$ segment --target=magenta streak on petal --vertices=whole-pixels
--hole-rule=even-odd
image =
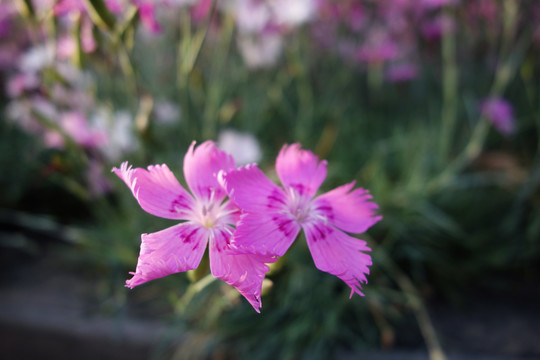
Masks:
[[[184,208],[188,207],[188,202],[185,196],[183,195],[178,195],[172,202],[170,207],[169,212],[173,213],[177,213],[178,212],[178,208]]]
[[[282,217],[276,215],[272,217],[273,222],[277,225],[279,231],[283,233],[283,235],[287,238],[291,237],[291,236],[294,231],[294,227],[291,228],[291,223],[295,220],[291,219]]]
[[[183,240],[184,243],[189,243],[193,241],[193,235],[199,231],[199,228],[194,228],[188,235],[187,234]]]

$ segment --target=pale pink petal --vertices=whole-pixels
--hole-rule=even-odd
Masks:
[[[120,169],[114,167],[112,171],[124,181],[130,189],[142,208],[147,212],[153,215],[170,219],[187,219],[193,207],[194,202],[192,197],[178,182],[174,175],[165,164],[149,166],[148,170],[140,168],[131,169],[127,162],[123,162]]]
[[[300,231],[300,226],[296,220],[289,215],[281,213],[275,212],[273,213],[246,213],[242,214],[240,220],[237,224],[236,230],[231,241],[231,249],[238,253],[246,253],[276,256],[283,256],[295,239]]]
[[[214,236],[210,240],[209,248],[210,264],[211,271],[213,276],[224,281],[228,284],[234,287],[244,296],[257,312],[260,312],[261,304],[261,290],[264,277],[269,268],[265,263],[275,262],[274,258],[268,256],[245,254],[233,254],[228,251],[228,246],[232,232],[232,228],[228,227],[214,230]]]
[[[190,189],[196,198],[202,199],[218,203],[227,195],[217,180],[217,175],[221,170],[225,171],[229,171],[235,168],[234,159],[227,153],[218,149],[213,141],[206,141],[195,148],[195,142],[194,140],[185,156],[183,166],[185,179]]]
[[[367,283],[366,275],[369,274],[369,267],[372,263],[370,255],[364,253],[364,251],[370,251],[365,241],[354,238],[331,226],[322,222],[307,222],[303,226],[306,236],[307,242],[315,264],[317,268],[336,276],[343,280],[347,285],[351,287],[351,298],[354,293],[364,296],[361,290],[361,284]]]
[[[171,227],[155,233],[141,235],[142,240],[139,258],[134,276],[126,282],[126,286],[132,288],[148,281],[166,276],[174,273],[183,272],[197,268],[205,251],[208,239],[208,229],[204,228],[197,224],[186,222]]]
[[[230,198],[243,210],[249,212],[263,213],[270,211],[283,211],[286,207],[287,197],[281,188],[269,180],[263,172],[254,164],[227,172],[221,172],[218,176],[219,181],[226,190]]]
[[[372,197],[367,190],[361,188],[353,189],[355,182],[348,184],[341,186],[318,197],[314,200],[311,207],[314,214],[326,218],[328,222],[345,231],[355,233],[361,233],[365,231],[374,224],[383,218],[376,215],[377,204],[371,201]]]
[[[116,15],[121,15],[124,10],[125,12],[125,7],[123,3],[119,1],[115,0],[105,0],[105,3],[107,7],[110,12]]]
[[[96,50],[98,45],[94,37],[93,31],[94,29],[94,25],[92,21],[89,17],[83,17],[81,24],[80,37],[82,49],[85,53],[90,53]]]
[[[326,177],[327,171],[326,167],[327,163],[325,160],[319,162],[319,158],[310,151],[301,149],[300,144],[296,143],[288,146],[286,144],[281,150],[276,160],[276,170],[283,186],[294,188],[301,195],[313,196],[316,192]]]

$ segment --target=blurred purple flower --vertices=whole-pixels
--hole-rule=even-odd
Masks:
[[[154,3],[149,1],[139,0],[132,0],[132,2],[138,9],[140,19],[143,25],[151,32],[155,34],[160,33],[162,29],[160,24],[156,20],[155,12]]]
[[[103,131],[97,130],[92,127],[87,119],[82,113],[73,111],[61,114],[60,123],[59,123],[62,129],[79,145],[86,148],[98,148],[107,143],[107,134]]]
[[[515,130],[515,119],[512,105],[508,102],[500,97],[493,97],[483,100],[480,104],[480,110],[483,116],[485,116],[499,132],[505,135],[511,135]]]
[[[91,195],[95,196],[99,196],[108,193],[112,190],[111,184],[104,172],[104,165],[99,161],[95,159],[90,159],[88,163],[88,167],[86,171],[88,185]]]
[[[36,74],[32,73],[20,73],[9,79],[7,86],[7,93],[10,97],[14,98],[19,96],[26,91],[33,90],[38,88],[40,84],[40,80]]]
[[[398,64],[393,64],[388,67],[386,74],[386,79],[391,82],[404,82],[409,81],[415,79],[418,75],[418,66],[413,63],[402,63]]]
[[[444,34],[454,30],[454,23],[453,19],[447,16],[441,15],[425,22],[421,28],[423,36],[429,41],[439,41]]]

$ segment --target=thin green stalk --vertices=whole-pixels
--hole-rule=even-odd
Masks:
[[[231,46],[234,30],[234,21],[232,17],[226,17],[224,22],[218,47],[216,49],[217,55],[212,57],[212,69],[209,86],[208,96],[205,102],[205,108],[203,116],[202,138],[206,139],[214,139],[216,136],[219,108],[223,98],[223,91],[227,86],[222,82],[224,69],[228,58],[229,50]]]
[[[180,99],[182,106],[182,110],[187,122],[192,124],[193,129],[188,129],[190,133],[195,133],[195,127],[190,115],[190,78],[206,38],[216,7],[216,0],[213,0],[211,8],[205,20],[205,24],[192,35],[191,26],[191,17],[188,11],[182,12],[181,19],[181,30],[182,36],[178,42],[177,61],[177,85],[179,89]]]
[[[456,123],[458,102],[458,70],[456,56],[456,35],[454,31],[445,31],[442,40],[442,57],[443,77],[442,86],[443,98],[441,118],[442,122],[442,127],[439,136],[439,159],[443,165],[446,161],[449,154],[450,148],[454,135]],[[454,18],[455,12],[451,5],[446,8],[446,15]]]
[[[301,40],[297,39],[293,52],[293,67],[297,73],[297,93],[298,97],[297,124],[295,133],[297,141],[304,142],[311,138],[310,133],[313,127],[314,107],[314,98],[309,76],[309,72],[308,65],[302,55]]]
[[[446,360],[446,357],[438,339],[435,329],[431,320],[427,309],[418,291],[408,276],[403,272],[399,268],[380,246],[376,250],[379,257],[380,263],[386,268],[390,275],[396,282],[403,292],[407,299],[409,304],[412,308],[420,329],[425,341],[428,351],[430,360]]]
[[[190,284],[187,289],[183,296],[180,298],[175,310],[178,314],[182,314],[186,311],[187,307],[194,297],[208,286],[213,283],[216,279],[212,274],[209,274],[204,277],[196,282]]]
[[[370,95],[374,100],[379,98],[378,94],[380,94],[383,84],[383,62],[372,62],[368,63],[367,77],[367,81]]]
[[[515,29],[510,26],[517,26],[517,21],[514,19],[507,19],[505,23],[502,42],[499,55],[500,60],[496,70],[494,80],[488,96],[493,97],[500,96],[504,91],[515,74],[521,63],[527,49],[531,43],[531,34],[525,31],[515,42],[515,48],[511,46],[514,41]],[[456,174],[462,171],[479,155],[484,145],[490,126],[488,119],[484,116],[481,116],[474,129],[468,143],[460,154],[447,166],[445,170],[428,185],[428,191],[435,191],[448,184]],[[517,9],[508,12],[505,16],[517,17],[518,13]],[[519,6],[515,2],[513,6]]]

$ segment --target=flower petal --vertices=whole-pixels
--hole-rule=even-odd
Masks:
[[[205,251],[208,238],[208,233],[206,229],[190,222],[186,222],[168,228],[158,232],[149,234],[143,234],[139,258],[134,276],[125,283],[127,287],[132,288],[148,281],[166,276],[174,273],[183,272],[197,268]]]
[[[226,190],[230,198],[244,211],[262,213],[276,211],[280,211],[286,208],[287,197],[281,188],[269,180],[263,172],[258,168],[256,164],[245,166],[229,172],[221,172],[218,176],[219,181]]]
[[[325,218],[335,226],[345,231],[355,233],[361,233],[365,231],[374,224],[383,218],[376,215],[377,204],[371,201],[372,197],[367,190],[360,188],[350,191],[354,187],[355,181],[354,182],[341,186],[318,197],[312,202],[312,209],[314,213]]]
[[[242,214],[239,222],[237,223],[236,230],[231,241],[231,250],[240,253],[246,253],[276,256],[283,256],[296,238],[300,230],[300,226],[295,219],[282,213],[275,212],[273,213],[246,213]]]
[[[214,236],[210,241],[209,247],[210,265],[211,271],[213,276],[224,281],[228,284],[234,287],[244,296],[257,312],[260,312],[261,304],[261,296],[262,284],[265,274],[270,269],[265,263],[276,262],[273,257],[259,255],[245,254],[234,254],[228,251],[228,245],[232,232],[232,228],[228,227],[214,230]]]
[[[153,215],[169,219],[186,219],[188,215],[193,207],[193,198],[179,183],[173,174],[165,164],[149,166],[148,170],[141,168],[132,169],[127,162],[123,162],[120,168],[113,168],[112,171],[124,181],[130,189],[142,208],[147,212]]]
[[[234,159],[227,153],[218,149],[213,141],[206,141],[195,148],[195,142],[194,140],[185,156],[183,166],[185,179],[191,191],[198,199],[220,203],[226,195],[224,190],[221,187],[216,178],[220,170],[227,171],[233,170],[235,167]]]
[[[141,1],[137,1],[138,10],[140,19],[143,25],[151,32],[155,34],[160,33],[162,29],[160,24],[157,22],[155,14],[154,4],[151,2]]]
[[[326,177],[327,171],[326,167],[327,163],[325,160],[319,162],[318,157],[308,150],[302,150],[300,144],[296,143],[288,146],[286,144],[281,150],[276,160],[276,170],[282,184],[286,187],[292,187],[301,195],[313,196],[316,192]]]
[[[356,293],[362,296],[361,287],[361,283],[367,283],[366,275],[370,273],[368,266],[372,265],[371,256],[361,251],[370,251],[365,241],[354,238],[331,226],[320,222],[307,222],[303,226],[306,236],[307,242],[315,264],[317,268],[336,276],[343,280],[347,285],[351,287],[351,296]]]

